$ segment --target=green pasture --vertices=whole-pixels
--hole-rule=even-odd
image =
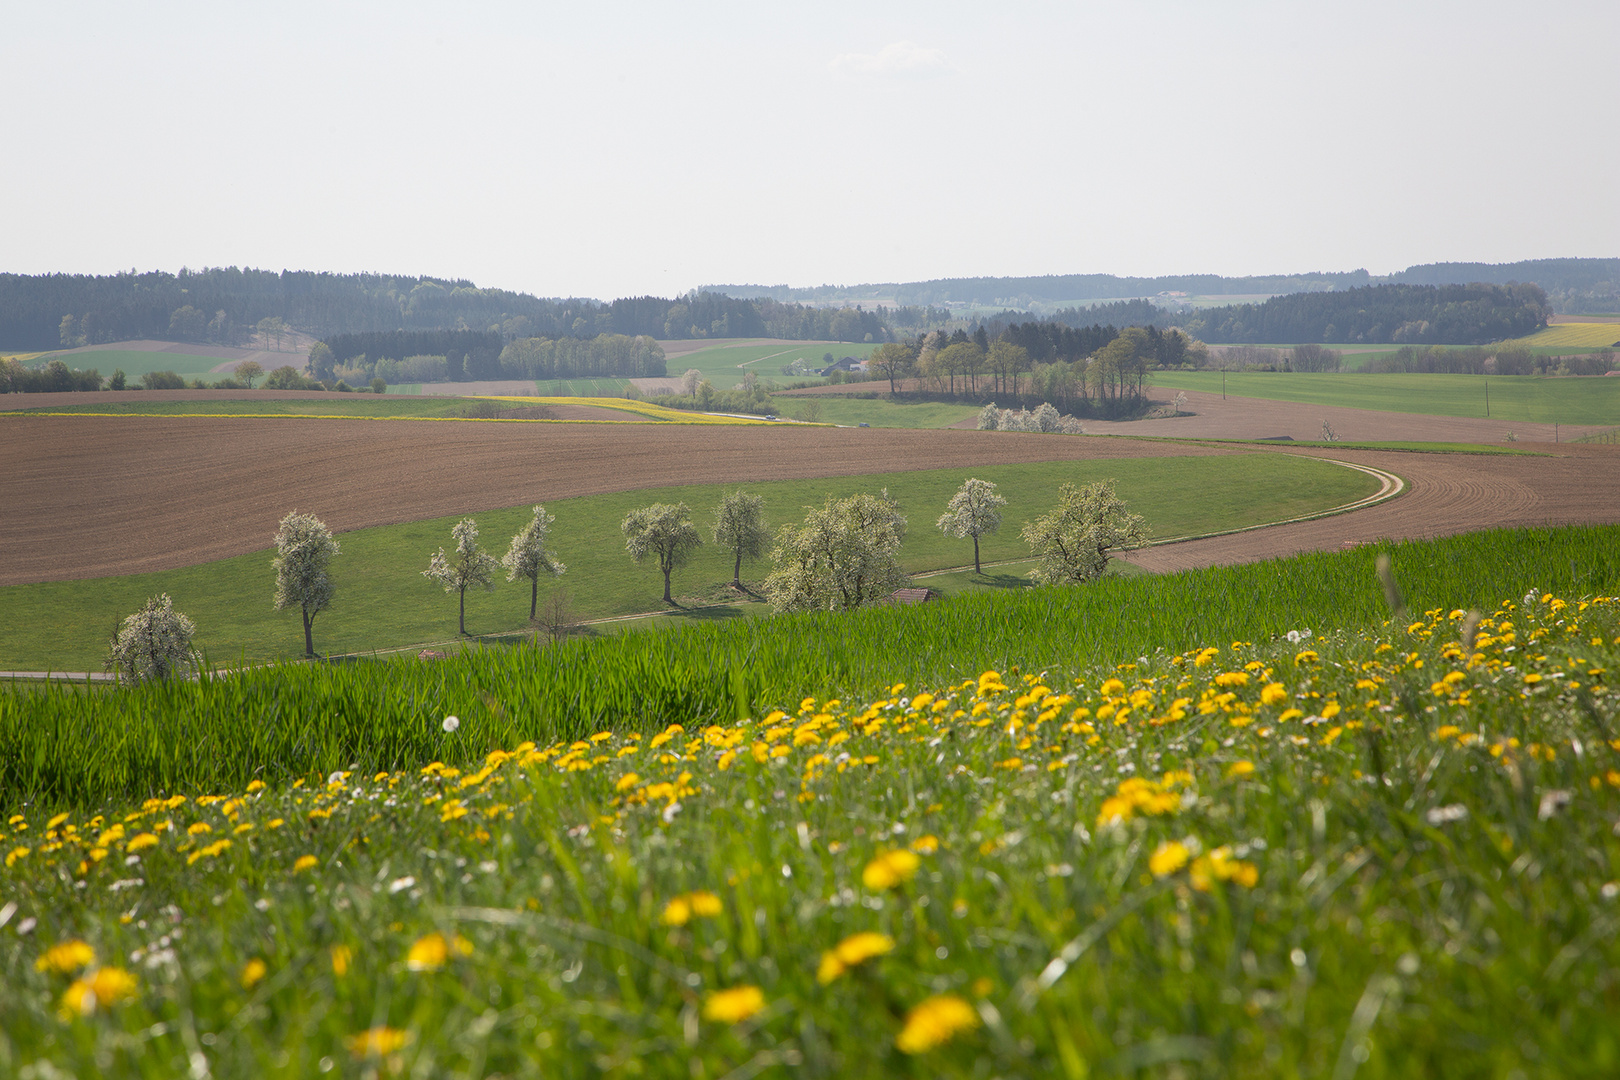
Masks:
[[[465,416],[475,402],[457,397],[373,395],[367,394],[341,399],[267,397],[261,400],[234,400],[162,401],[149,399],[138,391],[114,402],[79,405],[52,406],[47,411],[54,413],[80,413],[167,416],[202,415],[251,416],[331,416],[428,418]],[[17,395],[10,399],[0,398],[0,412],[27,412],[29,395]]]
[[[1225,375],[1226,395],[1414,414],[1485,418],[1486,396],[1489,392],[1489,418],[1507,423],[1613,424],[1620,418],[1620,378],[1403,374],[1231,372]],[[1151,383],[1158,390],[1187,390],[1221,393],[1221,372],[1152,372]]]
[[[875,428],[944,428],[977,416],[982,407],[934,402],[905,402],[879,398],[867,398],[821,395],[779,396],[772,398],[780,415],[797,418],[809,402],[819,409],[819,422],[850,426],[866,423]]]
[[[753,371],[760,380],[784,384],[804,378],[783,376],[780,370],[796,359],[803,359],[819,366],[825,354],[831,352],[836,360],[848,355],[864,359],[877,346],[873,344],[830,342],[805,342],[758,345],[720,345],[682,356],[668,358],[666,366],[669,377],[678,377],[687,370],[695,368],[718,389],[728,389],[740,383],[747,372]]]
[[[1149,523],[1158,539],[1201,533],[1284,519],[1354,501],[1376,490],[1372,479],[1356,470],[1286,455],[1257,453],[1224,457],[1021,464],[738,485],[695,485],[545,502],[556,519],[553,543],[569,572],[556,583],[569,591],[578,618],[591,619],[660,610],[663,581],[655,568],[630,563],[619,526],[628,510],[657,501],[689,503],[700,528],[707,529],[722,492],[739,485],[764,496],[772,525],[802,519],[805,505],[887,486],[911,519],[902,562],[913,573],[971,564],[972,543],[947,539],[932,525],[957,487],[970,475],[996,482],[1008,503],[1002,530],[980,543],[984,561],[1027,557],[1020,523],[1050,509],[1060,483],[1115,479],[1120,493]],[[155,594],[166,591],[199,628],[198,643],[215,663],[293,657],[303,646],[298,615],[270,609],[273,579],[267,550],[190,568],[123,577],[12,586],[1,589],[0,670],[98,670],[107,640],[117,621]],[[430,554],[449,542],[452,517],[347,532],[333,567],[337,599],[315,622],[316,647],[323,653],[353,653],[456,638],[456,601],[420,577]],[[529,591],[504,581],[492,592],[468,592],[467,625],[471,635],[497,635],[521,631],[527,622]],[[682,606],[698,606],[731,578],[731,561],[708,544],[672,580]],[[477,515],[483,546],[498,556],[532,512],[527,505]],[[764,563],[745,566],[745,579],[757,583],[765,574]],[[264,521],[267,542],[277,523]]]
[[[203,378],[214,381],[228,377],[227,373],[212,373],[215,367],[233,359],[226,356],[200,356],[184,353],[108,349],[62,355],[58,357],[71,368],[83,370],[96,369],[105,377],[110,377],[115,369],[123,369],[131,385],[148,372],[172,371],[188,379]],[[285,363],[302,369],[307,359],[305,354],[287,353]],[[29,363],[36,368],[54,357],[49,354],[43,354]],[[279,364],[264,365],[267,372]]]

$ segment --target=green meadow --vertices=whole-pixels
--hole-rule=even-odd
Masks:
[[[821,366],[825,354],[831,353],[836,360],[850,355],[864,359],[876,346],[872,344],[829,342],[810,342],[728,346],[723,345],[669,358],[666,369],[671,377],[678,377],[687,370],[695,368],[718,389],[728,389],[738,384],[749,371],[755,373],[760,380],[783,385],[806,377],[783,376],[781,369],[799,358],[817,367]]]
[[[911,518],[902,561],[914,573],[970,564],[971,543],[946,539],[933,525],[953,491],[970,475],[996,482],[1009,504],[1001,531],[980,545],[987,562],[1028,557],[1019,526],[1052,506],[1060,483],[1114,479],[1121,494],[1161,540],[1284,519],[1351,502],[1375,491],[1375,483],[1361,472],[1297,457],[1259,453],[1225,457],[1024,464],[741,485],[764,496],[772,524],[799,520],[809,504],[887,486]],[[273,579],[268,550],[194,567],[124,577],[11,586],[0,590],[0,605],[12,615],[0,625],[0,670],[98,670],[106,641],[117,621],[155,593],[167,592],[199,628],[198,643],[215,663],[292,657],[302,648],[298,616],[270,609]],[[343,552],[334,563],[337,599],[315,622],[316,646],[322,653],[352,653],[456,638],[456,599],[429,584],[420,574],[432,552],[450,544],[452,517],[343,533]],[[569,571],[554,583],[542,583],[542,599],[554,588],[566,589],[578,619],[596,619],[661,609],[662,581],[655,568],[630,563],[618,525],[629,510],[656,501],[688,503],[703,530],[727,485],[695,485],[562,500],[546,505],[556,517],[552,542]],[[529,591],[503,580],[493,592],[468,592],[467,627],[476,636],[520,632],[527,622]],[[723,601],[733,566],[723,552],[707,544],[672,581],[683,608]],[[498,556],[531,513],[527,505],[477,515],[483,546]],[[745,580],[757,583],[765,574],[764,563],[745,566]],[[267,542],[277,523],[264,522]]]
[[[1234,372],[1225,374],[1225,393],[1234,396],[1405,413],[1466,417],[1485,417],[1488,390],[1490,418],[1506,423],[1523,422],[1595,425],[1620,421],[1620,378],[1399,374]],[[1223,390],[1221,372],[1152,372],[1151,383],[1159,390],[1188,390],[1219,393]]]

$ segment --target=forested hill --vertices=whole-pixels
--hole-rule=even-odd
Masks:
[[[536,337],[592,339],[603,333],[668,338],[764,336],[810,340],[883,341],[886,333],[882,319],[871,311],[818,309],[771,301],[753,302],[711,293],[692,293],[678,298],[636,297],[605,303],[590,299],[550,299],[451,280],[371,274],[339,274],[293,271],[275,272],[231,267],[179,272],[131,272],[105,276],[0,274],[0,348],[41,350],[135,339],[154,339],[243,344],[269,319],[318,337],[403,330],[471,330],[498,334],[508,340]]]
[[[1620,311],[1620,258],[1559,258],[1495,264],[1458,262],[1415,265],[1389,275],[1372,275],[1365,270],[1234,277],[1209,274],[1138,277],[1093,274],[939,279],[911,282],[793,288],[785,286],[717,285],[706,289],[739,298],[770,298],[778,301],[820,304],[842,301],[851,303],[880,297],[901,305],[959,304],[1021,308],[1073,304],[1082,301],[1139,298],[1178,293],[1213,296],[1343,291],[1379,284],[1418,284],[1422,285],[1535,283],[1545,289],[1555,312]]]
[[[1207,309],[1181,322],[1188,335],[1213,343],[1312,343],[1479,344],[1528,335],[1545,325],[1550,314],[1545,293],[1539,286],[1478,284],[1438,286],[1391,284],[1333,293],[1303,293],[1274,297],[1260,304],[1246,304]]]

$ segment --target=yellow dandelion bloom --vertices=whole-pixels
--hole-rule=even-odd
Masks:
[[[1251,761],[1245,760],[1240,760],[1230,765],[1226,771],[1227,778],[1240,778],[1251,774],[1255,772],[1255,766]]]
[[[473,948],[472,943],[458,934],[448,940],[442,933],[434,932],[419,939],[410,947],[406,960],[407,969],[414,972],[435,971],[445,966],[453,953],[463,956],[471,955]]]
[[[887,935],[873,932],[859,932],[844,939],[834,949],[823,952],[818,972],[818,981],[823,985],[829,984],[845,972],[868,960],[891,952],[895,947],[895,941]]]
[[[87,943],[77,938],[55,944],[35,961],[35,971],[56,973],[66,975],[72,974],[93,963],[95,958],[94,949]]]
[[[939,850],[940,843],[937,837],[931,834],[926,834],[914,840],[910,847],[913,851],[921,855],[933,855]]]
[[[31,848],[24,846],[17,846],[7,853],[5,860],[6,867],[10,867],[19,860],[26,857],[30,854]]]
[[[380,1057],[396,1053],[408,1045],[412,1038],[411,1033],[386,1026],[378,1026],[345,1038],[345,1045],[355,1059],[364,1059],[370,1057]]]
[[[261,958],[254,958],[247,963],[242,970],[240,978],[241,984],[245,990],[250,990],[263,980],[268,970],[266,963]]]
[[[232,847],[233,843],[229,838],[223,839],[192,852],[187,857],[187,864],[191,865],[203,858],[211,858],[216,857]]]
[[[205,822],[195,822],[187,828],[187,833],[194,836],[212,832],[212,826]]]
[[[330,959],[333,972],[335,976],[342,977],[347,974],[353,958],[353,949],[349,946],[342,944],[331,946],[330,953]]]
[[[704,917],[716,917],[722,913],[722,904],[718,896],[711,892],[699,890],[690,893],[688,897],[693,915]]]
[[[1276,705],[1286,701],[1288,697],[1287,690],[1282,683],[1272,682],[1263,687],[1261,693],[1262,704],[1269,706]]]
[[[893,888],[914,878],[920,864],[917,854],[906,850],[891,850],[880,853],[867,864],[862,873],[863,884],[868,890],[881,891]]]
[[[710,994],[705,1002],[702,1014],[705,1019],[722,1023],[735,1024],[747,1019],[763,1009],[766,1002],[762,990],[757,986],[745,985]]]
[[[959,1033],[976,1027],[980,1022],[978,1014],[968,1002],[954,995],[939,995],[926,1000],[910,1010],[896,1041],[897,1048],[908,1054],[920,1054],[944,1044]]]
[[[686,896],[677,896],[667,902],[661,915],[661,920],[664,924],[672,926],[683,926],[690,921],[692,914],[692,907]]]
[[[318,859],[310,853],[297,858],[292,866],[295,873],[315,868],[318,864]]]
[[[142,832],[129,839],[125,847],[126,853],[133,854],[159,844],[159,837],[151,832]]]
[[[101,968],[72,983],[62,996],[60,1004],[63,1016],[69,1018],[73,1015],[89,1016],[99,1008],[115,1006],[134,998],[138,987],[136,976],[121,968]]]
[[[1189,850],[1184,843],[1177,841],[1168,841],[1160,844],[1149,858],[1149,869],[1155,877],[1163,877],[1175,872],[1188,863],[1190,856]]]
[[[53,816],[47,821],[46,828],[48,830],[54,829],[66,822],[71,815],[67,811]]]
[[[982,673],[978,680],[978,695],[982,697],[992,693],[1005,692],[1007,688],[998,672],[991,670]]]

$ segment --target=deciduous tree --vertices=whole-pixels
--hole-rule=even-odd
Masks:
[[[861,494],[838,500],[829,498],[821,509],[812,509],[800,526],[786,525],[780,530],[772,554],[774,569],[764,584],[767,596],[776,610],[847,610],[887,599],[909,580],[897,561],[907,521],[886,489],[879,495]]]
[[[168,593],[148,598],[143,608],[126,618],[110,642],[104,667],[116,673],[121,682],[130,685],[188,675],[197,668],[197,656],[192,643],[196,628],[190,619],[174,610]]]
[[[340,553],[340,544],[327,527],[315,516],[294,511],[283,518],[274,537],[277,553],[271,564],[277,574],[274,602],[275,610],[298,607],[302,616],[307,656],[313,656],[312,626],[315,616],[329,606],[335,591],[329,573],[331,558]]]
[[[664,580],[664,602],[673,603],[671,592],[671,571],[686,565],[693,551],[702,544],[700,533],[690,520],[690,509],[684,502],[674,505],[658,503],[630,512],[620,525],[632,560],[639,564],[650,556],[656,559]]]
[[[531,601],[530,622],[537,618],[538,593],[538,580],[543,573],[559,578],[567,568],[546,545],[550,526],[555,522],[555,516],[544,511],[543,505],[534,505],[532,518],[512,539],[509,548],[500,561],[508,570],[507,580],[511,582],[523,578],[531,581]]]
[[[422,572],[425,577],[444,588],[446,593],[456,593],[459,597],[459,632],[465,636],[465,593],[468,587],[476,585],[488,591],[494,588],[494,575],[500,563],[477,545],[478,531],[474,518],[464,518],[451,530],[456,547],[455,555],[447,555],[443,547],[430,558],[429,568]]]
[[[1006,499],[996,494],[994,483],[971,478],[965,481],[947,504],[947,512],[938,519],[936,526],[947,535],[957,538],[972,537],[974,545],[974,571],[981,574],[979,537],[993,533],[999,529],[1002,517],[1000,508],[1006,505]]]
[[[770,542],[770,533],[764,518],[764,502],[761,496],[739,490],[723,497],[717,509],[712,529],[712,540],[734,556],[734,587],[741,589],[740,569],[743,559],[757,559],[767,552]]]
[[[255,361],[249,360],[238,364],[234,370],[234,374],[245,381],[248,389],[253,389],[253,380],[263,375],[265,371],[260,364]]]
[[[915,367],[918,352],[908,344],[897,342],[890,342],[879,346],[873,350],[868,359],[868,370],[878,377],[890,380],[891,395],[897,392],[897,381],[911,375]]]
[[[1058,506],[1053,511],[1023,526],[1022,535],[1040,561],[1030,576],[1039,584],[1070,584],[1094,580],[1103,574],[1112,551],[1142,545],[1149,535],[1142,517],[1128,512],[1125,503],[1119,499],[1110,480],[1081,486],[1062,484]]]

